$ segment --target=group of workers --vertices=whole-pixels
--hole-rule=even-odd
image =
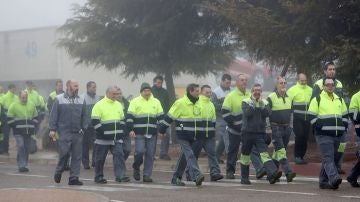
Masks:
[[[342,174],[341,164],[346,145],[346,137],[351,121],[354,125],[356,133],[360,136],[360,92],[353,95],[348,108],[344,100],[344,95],[341,82],[335,78],[335,63],[329,62],[324,65],[324,77],[316,82],[312,89],[307,83],[307,76],[299,72],[296,84],[288,89],[285,77],[277,77],[274,93],[272,92],[265,98],[260,84],[255,84],[247,91],[247,76],[243,74],[237,75],[235,88],[231,89],[232,77],[228,74],[223,74],[220,86],[212,90],[209,85],[188,84],[186,94],[171,105],[166,89],[162,88],[163,77],[157,76],[153,79],[154,85],[142,82],[139,96],[128,102],[122,96],[121,89],[117,86],[109,86],[106,90],[106,95],[102,98],[96,95],[96,82],[87,82],[87,93],[78,96],[79,83],[73,79],[66,82],[66,91],[62,92],[62,83],[58,81],[56,91],[50,94],[48,102],[49,113],[49,136],[58,144],[59,158],[54,177],[55,183],[60,183],[62,175],[70,160],[70,170],[69,185],[83,185],[79,179],[81,162],[85,169],[90,169],[90,163],[95,169],[94,182],[101,184],[108,183],[103,171],[107,153],[111,151],[113,158],[115,182],[130,182],[125,163],[131,152],[131,139],[135,141],[134,160],[132,165],[133,177],[138,182],[141,178],[141,167],[143,163],[142,181],[151,184],[157,138],[162,139],[160,155],[161,159],[170,160],[168,153],[169,143],[169,128],[173,125],[176,135],[176,141],[182,149],[170,183],[176,186],[184,186],[183,175],[188,181],[192,181],[199,187],[205,178],[199,167],[197,160],[203,148],[207,155],[211,182],[223,179],[219,163],[223,163],[222,156],[226,153],[226,179],[235,179],[237,160],[240,162],[241,184],[250,185],[250,163],[255,167],[257,180],[266,176],[270,184],[278,182],[283,173],[289,183],[293,181],[296,175],[288,160],[287,151],[290,135],[295,133],[294,162],[300,165],[307,163],[304,158],[306,153],[309,134],[314,134],[321,155],[322,165],[319,177],[319,188],[324,189],[338,189],[342,181],[340,174]],[[8,93],[0,98],[1,105],[6,113],[8,127],[12,128],[18,146],[18,164],[20,173],[28,171],[27,167],[29,138],[34,134],[39,121],[39,106],[34,105],[35,101],[30,101],[31,91],[27,90],[21,91],[18,99],[10,87]],[[360,159],[346,179],[354,187],[360,187],[357,181],[360,171]],[[89,149],[93,145],[92,161],[89,160]],[[270,143],[274,148],[271,156],[269,152]],[[10,102],[5,96],[10,97],[11,92],[14,99]]]

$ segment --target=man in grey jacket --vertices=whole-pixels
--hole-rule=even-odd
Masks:
[[[78,82],[74,80],[69,80],[66,84],[66,92],[63,94],[57,95],[50,114],[49,123],[50,132],[49,135],[54,141],[58,140],[59,150],[59,160],[55,171],[54,180],[56,183],[60,183],[62,174],[69,153],[71,157],[70,174],[68,185],[82,185],[83,183],[79,180],[81,159],[82,157],[82,141],[84,132],[83,131],[87,126],[87,122],[86,103],[83,97],[78,97]],[[58,137],[56,137],[56,133],[58,133]]]
[[[95,137],[95,130],[92,124],[91,123],[91,113],[92,109],[96,103],[100,100],[100,98],[96,93],[96,84],[94,81],[90,81],[86,83],[87,92],[83,94],[84,99],[85,99],[87,110],[87,120],[88,126],[84,132],[83,142],[82,153],[82,162],[84,169],[90,169],[90,164],[89,151],[92,146],[93,148],[91,165],[93,167],[95,167],[95,147],[94,149],[95,143],[94,145]]]

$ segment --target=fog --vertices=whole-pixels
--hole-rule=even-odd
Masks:
[[[60,25],[64,23],[67,18],[71,17],[71,5],[75,3],[82,5],[87,0],[9,0],[0,0],[0,31],[23,29],[49,26]]]

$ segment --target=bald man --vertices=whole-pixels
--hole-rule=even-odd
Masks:
[[[60,183],[62,172],[63,173],[69,153],[71,157],[70,174],[68,185],[82,185],[83,183],[79,181],[81,158],[82,160],[82,144],[84,129],[87,128],[86,105],[84,98],[77,95],[79,86],[77,81],[73,80],[69,80],[66,84],[66,92],[63,94],[57,95],[50,114],[49,123],[50,132],[49,135],[54,141],[58,141],[59,151],[59,158],[54,177],[55,183]],[[58,138],[56,134],[56,133],[58,133]]]
[[[290,88],[289,88],[287,92],[288,96],[292,99],[293,123],[293,127],[295,135],[295,144],[294,151],[295,163],[300,165],[308,163],[304,159],[305,153],[306,155],[308,137],[309,137],[310,128],[310,124],[307,110],[311,99],[312,92],[312,88],[307,85],[307,76],[303,73],[298,73],[298,80],[296,84]]]

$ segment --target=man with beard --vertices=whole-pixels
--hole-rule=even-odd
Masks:
[[[62,173],[64,170],[69,153],[71,158],[69,185],[82,185],[83,183],[79,180],[81,159],[82,157],[82,142],[84,130],[87,126],[86,120],[86,104],[84,98],[78,96],[78,82],[74,80],[69,80],[66,84],[66,92],[57,96],[54,103],[50,114],[49,125],[50,131],[49,136],[54,140],[56,140],[56,133],[60,134],[59,135],[58,143],[59,147],[59,159],[54,176],[54,180],[56,183],[60,183]]]

